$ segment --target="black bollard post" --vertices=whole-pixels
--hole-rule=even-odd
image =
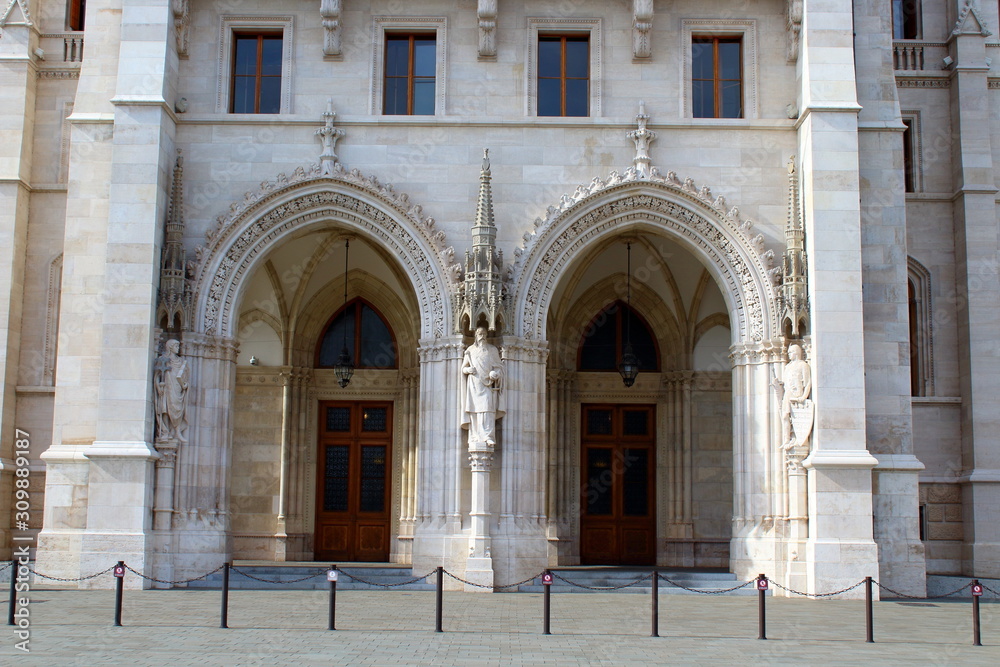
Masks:
[[[659,637],[658,629],[659,625],[658,583],[658,571],[654,570],[652,577],[652,585],[651,592],[652,598],[651,602],[652,616],[652,637]]]
[[[973,599],[972,603],[973,617],[973,646],[982,646],[981,639],[980,612],[980,597],[982,594],[982,587],[977,578],[972,581],[972,591]]]
[[[550,596],[551,592],[552,576],[548,569],[544,571],[543,578],[543,587],[544,591],[543,600],[543,634],[550,635],[550,617],[551,605]]]
[[[15,625],[16,587],[18,564],[16,559],[11,559],[11,573],[9,597],[8,625],[13,626]]]
[[[768,589],[768,581],[766,575],[762,573],[757,578],[759,617],[759,640],[766,640],[765,601],[766,592]]]
[[[866,643],[874,643],[873,632],[873,601],[872,578],[869,576],[865,576],[865,591],[866,613]]]
[[[121,627],[123,596],[124,574],[125,570],[124,561],[119,561],[115,567],[114,572],[116,579],[115,619],[114,624],[115,627]]]
[[[435,632],[439,633],[443,632],[442,622],[443,610],[443,566],[437,566],[436,591],[436,627]]]
[[[331,631],[336,630],[335,625],[336,593],[338,576],[337,567],[335,564],[330,566],[328,577],[330,585],[329,611],[328,628]]]
[[[221,602],[221,615],[220,628],[228,629],[228,605],[230,581],[230,574],[231,562],[224,563],[223,572],[222,597]]]

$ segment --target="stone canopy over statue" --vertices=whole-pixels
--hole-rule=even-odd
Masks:
[[[505,373],[498,349],[486,341],[486,327],[478,327],[475,333],[475,342],[466,349],[463,360],[462,371],[466,383],[461,395],[462,428],[469,429],[469,448],[492,447],[496,444],[495,426],[497,420],[503,417],[506,412],[504,394]]]
[[[804,354],[801,345],[791,344],[788,350],[789,362],[783,367],[781,380],[774,376],[772,382],[781,401],[782,447],[787,450],[806,445],[812,429],[814,417],[814,404],[810,397],[812,380],[810,366],[803,358]]]

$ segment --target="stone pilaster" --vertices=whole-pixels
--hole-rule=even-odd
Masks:
[[[919,541],[918,514],[918,473],[923,467],[913,454],[909,349],[905,191],[903,173],[903,129],[895,85],[885,85],[894,80],[892,40],[892,3],[888,0],[855,0],[855,38],[859,102],[863,108],[859,114],[858,149],[865,155],[858,172],[866,186],[861,191],[863,273],[866,436],[869,450],[880,460],[873,473],[874,538],[879,547],[879,580],[895,590],[911,595],[925,594],[925,568],[923,544]]]

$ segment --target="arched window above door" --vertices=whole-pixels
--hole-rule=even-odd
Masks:
[[[316,356],[316,368],[331,368],[335,366],[346,339],[346,346],[356,368],[371,368],[384,369],[397,367],[397,351],[394,334],[382,316],[368,303],[362,299],[355,299],[335,314],[327,325],[320,339]]]
[[[620,300],[610,304],[594,317],[584,331],[580,342],[578,354],[578,371],[617,371],[627,338],[629,339],[642,371],[658,371],[660,366],[658,349],[655,337],[645,319]]]

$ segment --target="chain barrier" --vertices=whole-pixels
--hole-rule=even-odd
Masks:
[[[1000,592],[999,592],[980,582],[980,585],[986,590],[1000,597]]]
[[[90,580],[108,573],[112,571],[115,566],[113,565],[103,571],[85,577],[75,578],[62,578],[46,575],[37,571],[32,568],[28,568],[33,575],[54,581],[65,582],[78,582]]]
[[[553,577],[558,579],[572,586],[588,590],[601,591],[607,591],[618,590],[630,587],[652,578],[652,573],[628,583],[618,586],[600,587],[588,586],[571,581],[555,573],[550,571]]]
[[[812,594],[803,592],[788,588],[773,580],[768,579],[768,583],[784,591],[805,597],[818,598],[829,597],[851,591],[865,584],[865,580],[863,579],[851,586],[840,590],[826,593],[816,593]]]
[[[698,589],[685,586],[670,579],[662,574],[658,575],[661,580],[665,581],[674,586],[690,592],[711,595],[718,595],[732,592],[746,587],[754,583],[757,579],[752,579],[731,588],[719,590],[710,590]]]
[[[873,582],[881,589],[897,597],[917,600],[936,599],[949,597],[958,594],[973,585],[971,581],[960,588],[946,594],[934,596],[914,596],[899,592],[884,585],[877,581],[873,580]]]
[[[124,568],[143,579],[158,583],[172,585],[185,583],[189,583],[205,579],[210,576],[222,570],[224,566],[220,566],[216,569],[200,576],[189,579],[175,580],[163,580],[148,576],[134,569],[126,563]]]
[[[259,582],[273,584],[288,584],[297,583],[325,575],[326,570],[321,571],[301,578],[290,580],[273,580],[257,577],[241,570],[235,566],[231,566],[229,571],[238,573],[246,577]]]
[[[469,581],[451,573],[444,569],[444,574],[464,584],[480,588],[494,590],[499,590],[518,587],[526,584],[543,575],[543,572],[532,576],[520,582],[503,585],[485,585]]]
[[[415,583],[424,580],[436,572],[436,570],[433,570],[422,576],[405,581],[396,583],[379,583],[366,580],[351,574],[345,570],[338,570],[353,580],[363,584],[385,588],[390,588],[402,586]]]

